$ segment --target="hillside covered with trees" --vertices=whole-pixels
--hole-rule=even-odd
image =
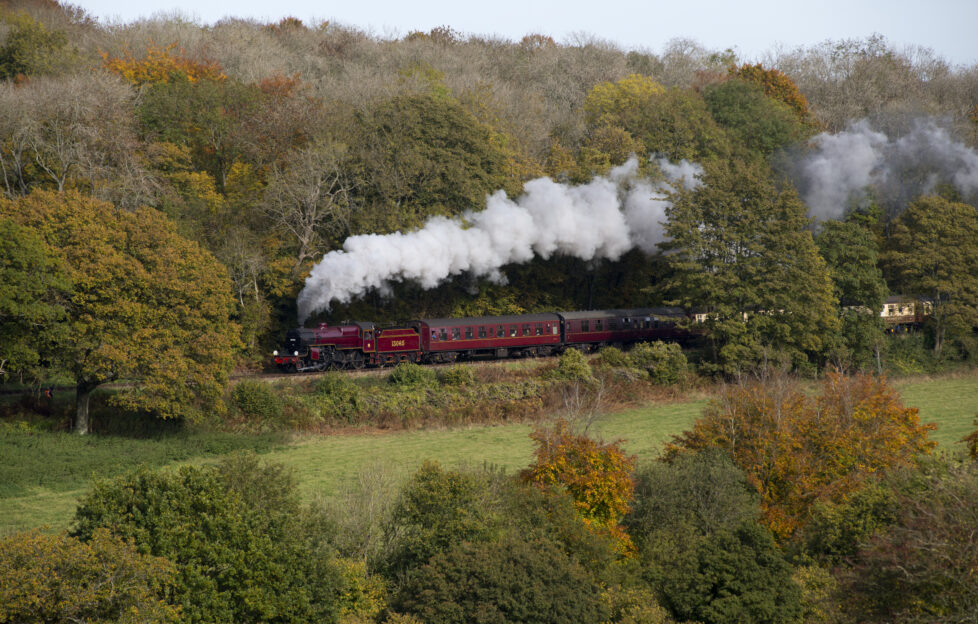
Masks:
[[[0,388],[31,389],[51,422],[59,418],[54,385],[71,384],[75,397],[62,428],[88,434],[93,394],[100,409],[167,427],[204,422],[225,434],[397,429],[534,420],[532,461],[516,473],[427,462],[402,480],[362,473],[347,492],[306,505],[289,469],[240,453],[211,464],[174,453],[167,470],[119,470],[92,482],[63,534],[34,530],[0,537],[0,622],[670,623],[977,622],[978,430],[966,437],[970,458],[936,454],[932,430],[887,382],[886,375],[972,366],[978,349],[978,67],[954,67],[927,49],[896,49],[878,35],[745,59],[680,38],[659,51],[629,50],[586,36],[562,42],[531,32],[518,41],[470,36],[446,26],[393,39],[328,22],[225,20],[209,26],[164,16],[123,24],[100,24],[82,9],[53,0],[0,2]],[[304,321],[375,320],[681,305],[696,336],[686,344],[640,344],[627,353],[610,346],[592,359],[573,349],[534,368],[431,368],[408,363],[374,377],[331,373],[275,386],[253,378],[230,385],[231,373],[260,370],[287,330]],[[401,254],[381,275],[303,309],[299,302],[323,256],[348,253],[351,236],[383,246],[430,225],[466,232],[495,219],[478,216],[491,204],[508,215],[524,204],[542,210],[536,194],[579,200],[580,222],[543,212],[542,238],[478,269],[445,271],[424,283],[421,253]],[[689,430],[673,437],[658,460],[639,462],[622,444],[588,437],[589,420],[606,404],[626,405],[712,384],[713,399]],[[29,455],[45,434],[10,401],[1,409],[0,440]],[[893,294],[928,303],[928,319],[913,331],[888,332],[879,312]],[[598,216],[607,206],[632,229],[603,228]],[[11,481],[0,494],[30,486]]]

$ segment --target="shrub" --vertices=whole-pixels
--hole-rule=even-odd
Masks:
[[[683,382],[687,378],[688,368],[688,362],[679,344],[657,341],[650,343],[640,343],[634,346],[629,355],[634,366],[647,371],[653,383],[661,385],[672,385]]]
[[[457,386],[469,385],[475,382],[475,377],[471,368],[466,366],[453,366],[440,371],[440,380],[444,385]]]
[[[242,414],[267,420],[276,420],[282,417],[284,406],[284,402],[269,385],[262,382],[245,380],[236,384],[232,391],[232,397],[235,405]]]
[[[388,381],[393,385],[407,388],[429,386],[436,384],[436,373],[431,369],[412,362],[404,362],[397,365],[391,373]]]
[[[592,370],[585,355],[577,349],[572,348],[567,350],[559,356],[557,367],[547,373],[547,377],[552,379],[569,380],[576,380],[590,382],[595,380]]]
[[[632,366],[632,362],[628,354],[624,353],[620,348],[609,346],[602,349],[597,357],[598,365],[616,368],[628,368]]]

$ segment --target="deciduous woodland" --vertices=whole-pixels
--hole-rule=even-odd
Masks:
[[[953,66],[929,49],[894,47],[878,34],[746,58],[677,38],[661,50],[630,50],[585,35],[561,42],[530,32],[518,42],[457,32],[448,26],[389,39],[343,24],[227,19],[209,26],[167,15],[123,24],[99,24],[81,8],[51,0],[0,2],[0,388],[26,394],[0,396],[0,476],[0,500],[40,486],[3,459],[47,452],[72,432],[89,434],[91,456],[116,436],[145,436],[190,448],[198,435],[225,450],[173,455],[137,469],[100,459],[65,531],[0,529],[0,622],[715,623],[978,622],[978,430],[953,454],[935,451],[934,431],[887,379],[920,373],[971,372],[978,350],[978,66]],[[415,319],[665,306],[682,308],[689,340],[581,353],[511,366],[418,367],[353,376],[334,372],[276,383],[230,376],[260,370],[290,327],[352,320],[391,323]],[[407,475],[367,469],[342,491],[310,498],[285,466],[227,449],[248,447],[254,433],[319,434],[531,421],[533,454],[519,470],[425,462]],[[683,400],[693,389],[711,397],[699,420],[673,435],[655,461],[630,456],[623,441],[596,440],[591,427],[604,410],[656,400]],[[217,462],[160,466],[208,454],[224,456]]]

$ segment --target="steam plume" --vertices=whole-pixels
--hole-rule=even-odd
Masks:
[[[844,132],[835,135],[824,133],[813,138],[811,144],[815,148],[794,167],[793,178],[814,218],[821,219],[838,218],[843,216],[850,202],[861,200],[871,188],[877,199],[891,211],[896,212],[921,195],[933,193],[938,184],[951,184],[967,198],[978,194],[978,152],[951,137],[947,130],[939,126],[932,120],[916,120],[908,133],[895,139],[873,129],[866,119],[853,124]]]
[[[663,226],[671,186],[637,178],[638,160],[633,158],[604,177],[597,177],[586,185],[572,186],[541,178],[525,183],[524,194],[514,200],[500,190],[487,197],[486,209],[456,218],[434,217],[416,232],[350,236],[341,249],[327,253],[312,271],[297,299],[300,323],[319,310],[328,310],[333,301],[344,303],[375,288],[387,292],[392,282],[411,280],[431,289],[449,277],[465,273],[504,282],[500,269],[507,264],[527,262],[535,257],[548,258],[555,254],[570,255],[584,260],[615,259],[634,247],[652,253],[664,239]],[[668,180],[694,189],[703,168],[685,161],[674,165],[662,158],[657,162]]]

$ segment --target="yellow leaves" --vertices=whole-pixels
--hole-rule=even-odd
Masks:
[[[624,114],[632,114],[641,109],[642,105],[654,98],[665,93],[665,88],[650,77],[639,74],[632,74],[614,83],[606,82],[596,85],[587,95],[584,107],[589,125],[602,125],[608,123],[613,123]]]
[[[596,532],[612,535],[619,542],[621,553],[630,553],[633,547],[627,535],[617,524],[628,510],[633,496],[634,482],[631,475],[634,468],[635,456],[627,456],[620,447],[620,442],[601,443],[582,435],[575,435],[566,421],[560,418],[551,429],[536,429],[530,436],[537,444],[535,463],[522,473],[523,480],[544,487],[565,488],[575,500],[575,505],[583,520]]]
[[[163,48],[153,45],[148,46],[146,56],[140,60],[134,57],[130,51],[126,50],[123,57],[110,58],[108,53],[102,51],[103,64],[106,69],[118,74],[137,87],[147,84],[168,82],[176,76],[182,76],[192,83],[201,80],[224,81],[227,77],[218,63],[211,61],[196,61],[185,56],[182,48],[177,54],[173,54],[177,44],[173,43]]]

